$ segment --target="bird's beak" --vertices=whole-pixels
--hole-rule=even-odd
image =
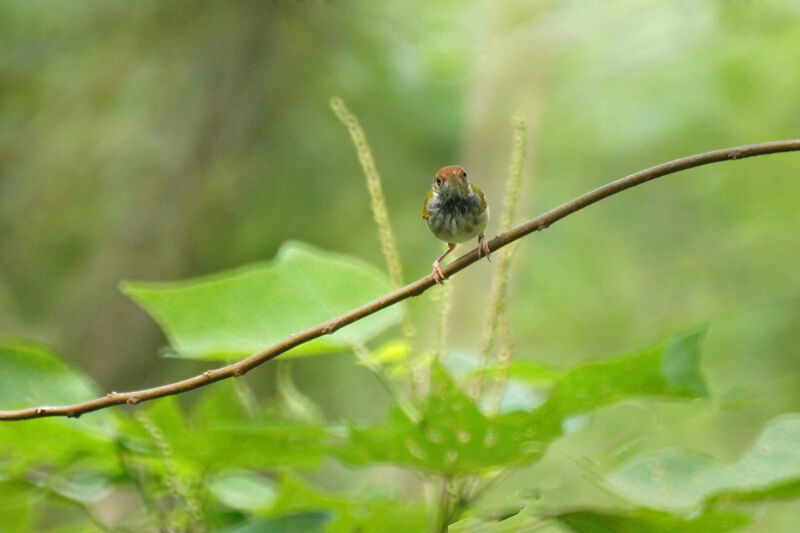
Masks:
[[[452,172],[446,179],[447,183],[451,184],[456,183],[457,183],[464,180],[463,179],[459,173],[455,172]]]

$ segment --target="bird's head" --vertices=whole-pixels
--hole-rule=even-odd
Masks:
[[[467,174],[463,167],[455,165],[444,167],[438,170],[435,176],[433,185],[435,193],[447,197],[467,197],[470,193],[469,184],[467,180]]]

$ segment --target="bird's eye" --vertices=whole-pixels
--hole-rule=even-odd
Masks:
[[[468,177],[467,176],[467,174],[464,170],[462,173],[464,178]]]
[[[436,177],[435,181],[436,185],[441,185],[443,180],[442,179],[441,177]]]

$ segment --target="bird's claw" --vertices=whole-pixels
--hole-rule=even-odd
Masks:
[[[486,257],[489,262],[491,262],[490,251],[487,241],[484,236],[479,238],[478,254],[478,258],[481,259],[482,253]]]
[[[435,261],[433,264],[433,270],[432,275],[434,280],[439,284],[443,284],[445,279],[443,271],[439,261]]]

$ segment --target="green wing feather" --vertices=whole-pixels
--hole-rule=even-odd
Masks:
[[[429,201],[432,199],[433,195],[433,189],[431,189],[428,193],[425,200],[423,208],[422,218],[426,220],[429,218],[428,207]]]
[[[484,211],[486,210],[488,204],[487,203],[484,195],[480,188],[475,185],[471,183],[470,184],[471,190],[480,198],[481,204],[481,210]]]

